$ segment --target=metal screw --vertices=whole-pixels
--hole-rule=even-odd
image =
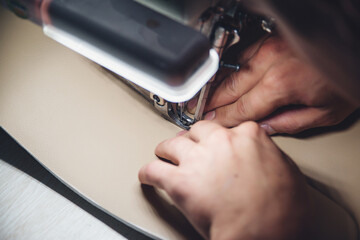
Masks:
[[[158,103],[160,102],[160,98],[156,95],[153,95],[153,99]]]
[[[232,69],[236,71],[239,71],[241,67],[241,65],[239,64],[234,64],[236,65],[232,64],[229,64],[222,62],[220,64],[221,67]]]

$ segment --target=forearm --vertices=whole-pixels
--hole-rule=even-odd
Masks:
[[[326,1],[298,0],[243,0],[250,9],[276,18],[279,29],[282,34],[300,54],[330,78],[335,84],[341,88],[344,94],[351,98],[354,103],[359,104],[360,102],[360,67],[360,46],[358,43],[360,40],[360,23],[359,4],[351,0]]]

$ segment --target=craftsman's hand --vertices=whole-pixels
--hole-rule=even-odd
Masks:
[[[240,123],[248,120],[257,121],[269,134],[282,133],[296,133],[310,128],[334,125],[340,122],[356,109],[356,106],[352,105],[338,93],[336,88],[323,76],[305,62],[296,57],[286,43],[278,37],[271,37],[265,41],[258,51],[254,53],[255,46],[247,50],[240,61],[244,61],[248,58],[252,57],[239,72],[234,73],[224,79],[213,95],[206,109],[207,114],[205,119],[214,121],[228,127],[236,126]]]
[[[264,131],[255,122],[246,122],[233,129],[227,129],[209,121],[201,121],[193,126],[190,131],[159,144],[156,150],[156,155],[160,158],[170,160],[173,164],[161,160],[157,160],[143,167],[139,173],[139,178],[142,183],[154,186],[165,190],[177,206],[204,237],[215,239],[236,239],[240,240],[263,239],[305,239],[300,237],[303,230],[305,217],[308,201],[307,189],[302,175],[296,166],[285,154],[281,152]]]

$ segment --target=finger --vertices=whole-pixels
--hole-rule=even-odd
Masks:
[[[261,78],[262,73],[258,72],[254,72],[249,68],[247,69],[243,69],[238,72],[231,73],[227,78],[225,78],[222,82],[216,89],[205,108],[205,113],[216,108],[235,102],[239,97],[245,93],[250,89],[256,85]]]
[[[168,189],[167,185],[172,178],[176,172],[177,167],[173,165],[167,163],[160,160],[156,160],[141,168],[138,174],[139,181],[143,184],[150,185],[159,188],[164,189]]]
[[[250,137],[254,138],[258,138],[260,136],[264,136],[267,138],[269,138],[266,134],[263,128],[260,127],[259,124],[253,121],[246,121],[231,129],[231,131],[235,133],[240,136]]]
[[[327,121],[327,111],[321,109],[315,108],[310,108],[305,107],[301,108],[284,111],[274,116],[259,123],[262,128],[270,135],[278,133],[284,133],[293,134],[298,133],[307,129],[321,126],[325,126]]]
[[[176,165],[179,165],[185,158],[186,160],[186,155],[195,144],[195,142],[191,140],[187,137],[183,135],[165,141],[161,143],[157,146],[155,150],[155,154],[159,157],[168,160]]]
[[[267,116],[281,106],[286,105],[293,100],[287,97],[287,95],[284,97],[279,90],[268,86],[262,81],[253,88],[253,89],[238,99],[235,103],[218,108],[213,112],[208,113],[205,118],[212,114],[214,115],[212,119],[216,122],[226,127],[232,127],[236,126],[245,121],[255,121],[263,118]]]
[[[203,139],[205,139],[215,130],[221,128],[221,126],[213,122],[209,121],[203,121],[205,120],[197,122],[195,125],[193,125],[188,133],[189,137],[195,141],[195,142],[199,142]]]
[[[186,136],[188,134],[188,130],[183,130],[179,132],[175,135],[178,136]]]
[[[260,126],[257,122],[250,121],[246,121],[233,128],[229,129],[237,136],[239,137],[235,138],[234,137],[235,141],[243,141],[244,138],[251,139],[257,139],[256,143],[263,145],[261,148],[264,146],[275,146],[275,145],[271,138],[267,135],[266,131],[262,128]],[[239,147],[243,142],[238,142]],[[251,149],[246,149],[247,152],[251,151],[249,150]]]
[[[205,109],[206,112],[214,109],[234,102],[241,96],[246,93],[255,86],[264,75],[270,67],[288,56],[286,44],[277,38],[268,38],[258,51],[254,51],[254,47],[249,48],[243,55],[250,59],[249,62],[243,66],[241,70],[230,75],[224,79],[220,85],[215,91]],[[257,49],[260,46],[256,46]]]

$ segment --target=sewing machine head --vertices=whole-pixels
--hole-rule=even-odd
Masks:
[[[237,70],[241,67],[230,57],[225,57],[228,51],[230,56],[233,48],[237,48],[236,52],[258,39],[263,34],[271,31],[272,22],[261,17],[246,13],[242,6],[241,1],[233,0],[135,0],[104,0],[100,2],[96,0],[88,0],[86,6],[81,2],[70,0],[50,0],[50,5],[44,10],[46,18],[52,20],[45,24],[44,32],[49,36],[101,65],[122,77],[149,101],[165,118],[183,128],[187,129],[197,121],[202,119],[207,97],[209,93],[210,85],[219,69],[225,67]],[[198,99],[196,107],[192,109],[187,109],[187,102],[194,98]],[[93,2],[94,6],[88,3]]]
[[[57,41],[99,64],[127,80],[138,92],[151,101],[156,109],[169,120],[186,129],[202,118],[207,97],[209,93],[210,83],[214,80],[219,68],[229,68],[236,71],[241,67],[237,64],[236,53],[258,39],[266,32],[271,32],[272,22],[264,18],[247,13],[243,8],[240,0],[101,0],[76,1],[72,0],[3,0],[3,4],[20,16],[43,26],[45,34]],[[198,99],[196,109],[187,109],[187,102],[194,98]]]
[[[183,74],[179,76],[170,76],[169,79],[164,79],[160,80],[164,85],[153,88],[145,86],[141,84],[132,86],[140,93],[149,100],[153,102],[154,107],[166,118],[181,127],[187,129],[194,123],[202,118],[211,83],[215,78],[216,74],[220,68],[227,68],[237,71],[241,68],[230,52],[226,58],[226,52],[231,50],[244,48],[255,41],[266,33],[271,33],[274,24],[272,20],[249,14],[243,8],[240,1],[234,1],[230,0],[224,1],[213,1],[209,0],[195,1],[165,1],[161,0],[155,1],[135,0],[179,23],[187,28],[192,30],[193,35],[188,37],[198,39],[198,45],[189,46],[190,57],[193,61],[183,68],[185,71],[179,69]],[[194,98],[198,99],[196,107],[191,109],[187,107],[187,103]],[[180,29],[171,33],[165,32],[163,34],[176,34],[173,36],[180,36],[184,33]],[[184,56],[178,54],[179,61]],[[178,77],[181,79],[174,80]]]

